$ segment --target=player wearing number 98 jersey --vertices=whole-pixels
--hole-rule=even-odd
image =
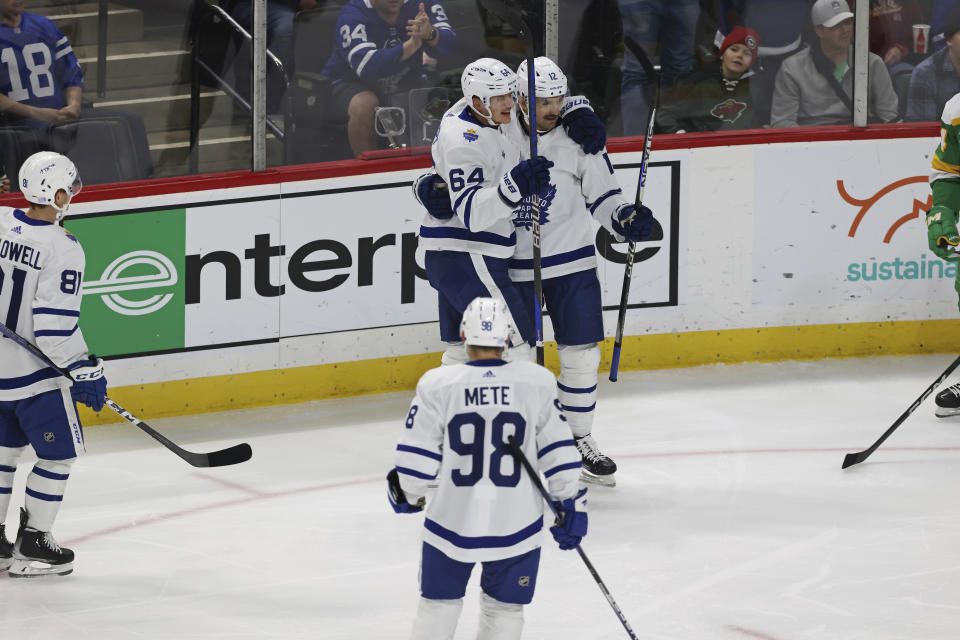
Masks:
[[[8,24],[6,14],[0,15],[0,62],[2,66],[0,73],[0,93],[11,101],[35,107],[58,110],[70,102],[64,92],[70,87],[83,88],[83,74],[77,59],[67,38],[49,18],[23,11],[19,16],[19,24]],[[18,112],[18,115],[31,115]]]
[[[543,526],[544,504],[540,493],[506,444],[512,434],[528,459],[546,476],[549,493],[564,516],[564,524],[550,529],[562,548],[573,548],[586,532],[585,491],[579,491],[580,457],[557,400],[556,380],[548,370],[530,361],[505,362],[500,358],[513,333],[504,301],[478,297],[466,308],[461,326],[470,362],[430,370],[420,379],[395,453],[395,470],[388,476],[391,502],[397,512],[418,512],[426,500],[421,569],[421,599],[413,637],[436,640],[452,638],[473,563],[483,562],[481,608],[481,638],[518,639],[522,622],[522,605],[530,603],[535,588]],[[426,496],[430,483],[437,483],[436,493],[427,500]]]
[[[0,571],[8,569],[13,577],[71,573],[73,552],[59,547],[49,533],[60,506],[73,461],[84,452],[84,438],[73,400],[80,401],[99,411],[103,407],[106,385],[101,360],[89,355],[79,324],[85,254],[76,238],[57,224],[81,185],[74,163],[62,155],[51,152],[41,152],[28,157],[19,171],[19,186],[31,206],[25,209],[0,208],[0,322],[40,348],[59,367],[68,370],[74,384],[10,339],[0,339]],[[3,524],[10,503],[16,463],[29,444],[38,458],[26,482],[25,506],[14,546],[6,540]]]

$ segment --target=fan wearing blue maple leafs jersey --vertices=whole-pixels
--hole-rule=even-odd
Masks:
[[[374,119],[375,109],[394,95],[427,85],[425,74],[425,58],[438,59],[451,52],[455,46],[456,36],[440,3],[436,0],[351,0],[341,9],[336,28],[337,43],[322,73],[332,79],[333,113],[347,113],[348,123],[348,136],[352,151],[356,154],[375,148]]]

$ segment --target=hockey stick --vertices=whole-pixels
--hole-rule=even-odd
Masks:
[[[481,0],[482,4],[490,11],[495,14],[517,31],[528,53],[527,62],[528,110],[530,121],[530,159],[537,158],[536,94],[534,61],[536,56],[536,43],[532,29],[517,9],[502,0]],[[543,325],[542,316],[541,237],[541,213],[539,196],[535,194],[531,197],[533,246],[535,343],[537,363],[542,366],[544,362]]]
[[[180,447],[126,410],[107,396],[104,403],[119,415],[144,431],[167,448],[194,467],[216,467],[237,464],[250,459],[252,455],[252,450],[249,444],[243,443],[221,450],[208,453],[196,453],[188,451]],[[35,345],[29,342],[4,324],[0,322],[0,331],[3,335],[29,351],[36,357],[61,375],[72,380],[66,370],[60,368]]]
[[[882,435],[876,442],[867,449],[856,453],[847,454],[844,458],[842,465],[842,470],[864,461],[909,417],[930,394],[960,365],[960,357],[957,357],[943,372],[907,409]]]
[[[544,500],[551,510],[558,523],[562,523],[562,518],[542,483],[538,474],[533,468],[529,461],[519,446],[514,436],[510,435],[507,440],[511,452],[524,468]],[[632,628],[587,556],[581,545],[577,544],[576,549],[601,591],[630,637],[634,640],[638,640]]]
[[[638,213],[642,204],[649,159],[652,143],[655,115],[659,106],[660,96],[660,76],[643,50],[631,37],[625,35],[624,42],[627,47],[638,59],[648,79],[655,80],[656,84],[654,103],[649,114],[648,119],[635,200],[635,208]],[[624,326],[634,260],[635,244],[632,240],[628,245],[624,275],[618,314],[618,320],[609,376],[609,381],[617,381]]]

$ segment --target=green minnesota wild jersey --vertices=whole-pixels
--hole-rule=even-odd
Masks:
[[[937,147],[932,162],[932,171],[930,175],[930,183],[943,178],[960,179],[960,93],[950,99],[945,105],[941,119],[941,142]]]

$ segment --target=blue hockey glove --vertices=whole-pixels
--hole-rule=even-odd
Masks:
[[[499,187],[500,196],[513,205],[519,204],[522,199],[533,194],[541,194],[548,188],[550,181],[549,169],[554,166],[553,162],[542,156],[538,156],[530,160],[521,161],[509,172],[504,174]]]
[[[586,108],[580,108],[568,112],[561,118],[561,122],[568,136],[575,142],[581,146],[586,154],[596,154],[604,149],[607,136],[604,125],[592,109]]]
[[[386,477],[388,485],[388,498],[393,509],[397,513],[414,513],[422,511],[425,500],[422,496],[416,502],[416,504],[410,504],[400,484],[397,470],[394,468],[388,473]]]
[[[612,226],[615,232],[631,242],[637,242],[649,239],[654,229],[654,220],[652,212],[648,207],[641,205],[639,212],[633,204],[627,204],[619,207],[612,216]]]
[[[553,504],[562,520],[551,527],[550,531],[562,550],[569,550],[577,547],[587,532],[588,526],[588,516],[586,510],[586,495],[587,489],[583,488],[575,497],[560,501],[554,501]]]
[[[450,219],[454,214],[450,201],[448,187],[442,178],[436,172],[431,171],[418,177],[413,184],[413,188],[416,198],[427,210],[432,217],[441,220]]]
[[[101,411],[104,405],[108,380],[104,377],[103,360],[91,354],[90,358],[73,363],[67,369],[70,376],[74,381],[71,387],[71,395],[74,401],[82,403],[97,412]]]

